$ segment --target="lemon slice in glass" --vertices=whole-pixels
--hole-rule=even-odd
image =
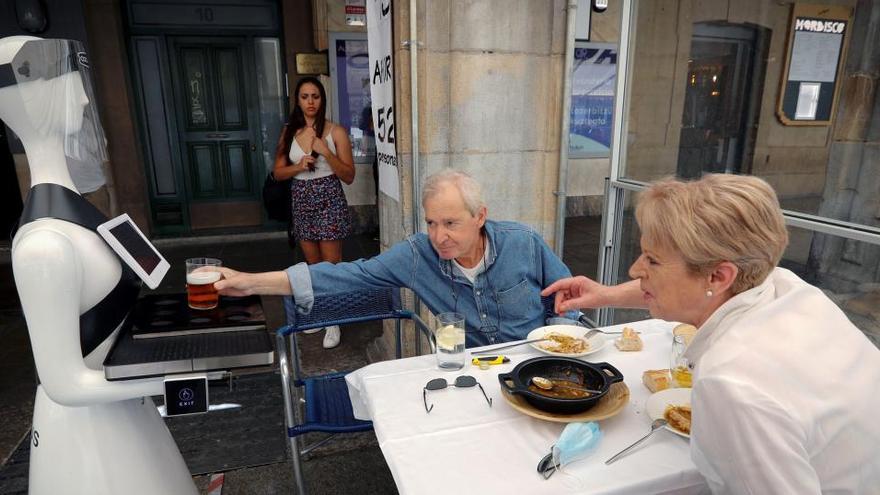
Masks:
[[[454,350],[455,346],[463,343],[463,330],[452,325],[447,325],[436,330],[436,343],[439,348],[450,351]]]

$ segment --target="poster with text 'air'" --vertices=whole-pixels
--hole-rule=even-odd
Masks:
[[[376,152],[379,175],[379,189],[396,201],[400,201],[399,186],[399,169],[396,151],[396,138],[394,100],[394,86],[392,54],[392,0],[367,0],[368,53],[371,73],[370,78],[370,85],[372,105],[372,113],[376,143]]]

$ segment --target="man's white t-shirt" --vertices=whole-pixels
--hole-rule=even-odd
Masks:
[[[471,268],[465,268],[454,259],[452,261],[455,268],[473,284],[477,276],[485,270],[485,261],[488,250],[488,243],[485,243],[484,252],[478,264]]]

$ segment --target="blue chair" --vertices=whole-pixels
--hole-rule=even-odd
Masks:
[[[301,457],[332,439],[333,435],[300,450],[298,437],[308,432],[322,432],[334,434],[367,431],[372,429],[372,423],[354,418],[345,377],[348,372],[340,372],[310,377],[303,377],[300,369],[295,335],[301,331],[333,325],[340,325],[388,319],[396,319],[396,357],[401,358],[402,319],[412,320],[418,330],[425,334],[433,350],[434,345],[432,333],[419,317],[402,307],[399,288],[358,291],[330,297],[316,299],[311,312],[307,315],[298,314],[291,297],[284,297],[284,307],[287,319],[287,325],[277,330],[276,337],[285,408],[285,418],[292,457],[298,494],[306,494],[301,464]],[[305,403],[302,421],[297,422],[297,410],[293,395],[293,387],[302,389],[302,397]],[[421,339],[416,339],[416,353],[420,352]]]

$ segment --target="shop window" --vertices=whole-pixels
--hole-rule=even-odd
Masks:
[[[702,22],[694,24],[688,67],[681,127],[677,173],[680,177],[693,178],[709,172],[750,173],[765,71],[764,64],[770,31],[761,27],[723,22]]]

